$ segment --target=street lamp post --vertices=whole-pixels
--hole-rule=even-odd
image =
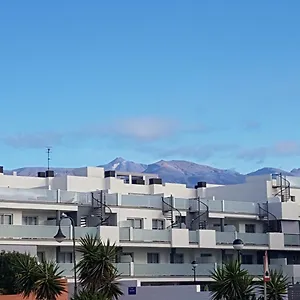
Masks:
[[[237,249],[238,257],[238,262],[241,263],[242,263],[241,256],[241,250],[242,250],[244,246],[244,242],[240,239],[235,239],[233,242],[233,247],[236,251]]]
[[[69,216],[64,213],[62,213],[61,217],[62,217],[59,222],[59,227],[57,232],[54,238],[58,243],[61,243],[64,239],[65,241],[66,237],[63,233],[61,227],[61,221],[64,219],[69,219],[71,223],[72,231],[72,237],[73,245],[72,249],[73,253],[73,262],[74,268],[73,266],[74,272],[74,294],[76,297],[77,293],[77,280],[76,261],[76,253],[75,234],[75,223],[73,218]]]
[[[193,274],[194,282],[196,282],[196,271],[197,265],[196,261],[192,261],[191,265],[192,263],[192,268]]]

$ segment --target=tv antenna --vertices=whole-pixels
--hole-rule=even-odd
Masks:
[[[47,147],[47,169],[50,170],[50,165],[51,155],[52,151],[51,153],[51,147]]]

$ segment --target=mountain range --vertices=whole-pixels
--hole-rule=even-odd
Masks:
[[[164,182],[183,183],[190,187],[194,186],[199,181],[203,181],[214,184],[236,184],[245,182],[245,177],[251,175],[253,176],[266,174],[279,173],[290,176],[300,176],[300,168],[289,171],[268,167],[262,168],[248,174],[244,174],[228,169],[220,169],[205,165],[198,164],[193,162],[181,160],[173,160],[167,161],[163,160],[150,164],[149,165],[126,160],[120,157],[119,157],[108,163],[103,165],[99,165],[100,167],[104,167],[105,170],[112,170],[128,172],[149,173],[158,174],[160,178],[162,178]],[[38,171],[44,171],[46,167],[26,167],[5,171],[6,174],[11,174],[15,171],[19,176],[36,176]],[[55,171],[55,176],[69,175],[73,175],[76,168],[50,168]]]

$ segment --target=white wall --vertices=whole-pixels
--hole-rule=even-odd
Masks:
[[[46,178],[31,177],[23,176],[5,175],[1,173],[0,174],[0,187],[11,188],[44,188],[46,185]]]
[[[51,178],[45,178],[31,177],[7,175],[0,174],[0,188],[3,187],[26,189],[37,188],[48,189],[48,183],[53,190],[58,189],[79,192],[88,192],[97,190],[109,190],[110,193],[135,194],[158,194],[162,193],[168,196],[172,195],[178,198],[193,198],[197,196],[197,191],[192,188],[187,188],[185,184],[166,183],[163,185],[143,185],[127,184],[121,179],[111,177],[107,178],[104,178],[104,172],[103,168],[88,167],[86,168],[78,169],[78,176],[71,176],[69,175]]]
[[[206,189],[206,198],[210,199],[214,197],[218,200],[246,201],[253,202],[263,202],[267,200],[267,186],[266,181],[260,180],[261,181],[252,181],[241,184],[221,186],[217,187],[210,187]]]

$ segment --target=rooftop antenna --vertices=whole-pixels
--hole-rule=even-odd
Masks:
[[[51,147],[47,147],[47,168],[49,172],[50,168],[50,164],[51,156],[50,157],[51,153]]]

